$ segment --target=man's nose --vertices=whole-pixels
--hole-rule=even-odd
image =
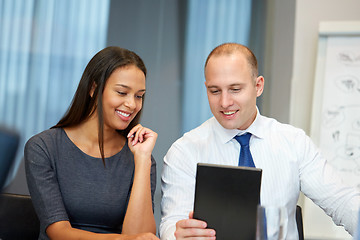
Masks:
[[[221,95],[221,100],[220,98],[222,108],[227,108],[233,104],[233,101],[231,95],[225,92],[224,91]]]

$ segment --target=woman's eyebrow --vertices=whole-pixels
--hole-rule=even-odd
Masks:
[[[120,86],[125,88],[130,89],[130,87],[126,85],[122,84],[115,84],[115,86]]]
[[[131,89],[132,88],[128,86],[123,84],[115,84],[115,86],[118,86],[123,87],[127,89]],[[147,90],[145,89],[140,89],[142,90],[138,90],[138,92],[144,92]]]

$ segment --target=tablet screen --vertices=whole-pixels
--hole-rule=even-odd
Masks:
[[[198,163],[197,168],[194,209],[194,218],[206,221],[209,228],[215,229],[217,239],[224,240],[240,239],[249,240],[255,239],[256,229],[256,217],[257,207],[260,201],[260,191],[262,170],[257,168],[230,166],[211,164]]]

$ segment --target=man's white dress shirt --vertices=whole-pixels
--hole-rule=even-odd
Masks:
[[[185,134],[173,144],[164,158],[164,166],[162,176],[162,191],[160,235],[162,240],[174,239],[175,225],[177,221],[188,218],[189,212],[193,210],[196,168],[198,162],[237,166],[240,152],[240,145],[233,137],[247,131],[252,134],[250,141],[250,150],[256,167],[263,170],[261,190],[261,204],[265,206],[280,206],[286,208],[288,220],[285,228],[286,239],[298,239],[295,215],[296,205],[301,191],[323,209],[330,216],[337,225],[342,225],[351,234],[355,232],[360,201],[360,194],[353,188],[344,186],[308,136],[302,130],[286,124],[282,124],[273,119],[262,116],[258,110],[256,119],[246,131],[224,129],[213,116],[200,126]],[[234,235],[237,234],[234,228]]]

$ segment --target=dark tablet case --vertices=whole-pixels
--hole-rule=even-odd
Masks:
[[[216,230],[216,239],[221,240],[254,240],[256,232],[256,217],[257,207],[260,201],[260,188],[261,184],[262,170],[257,168],[229,166],[198,163],[197,168],[194,209],[194,218],[206,221],[209,227]]]

